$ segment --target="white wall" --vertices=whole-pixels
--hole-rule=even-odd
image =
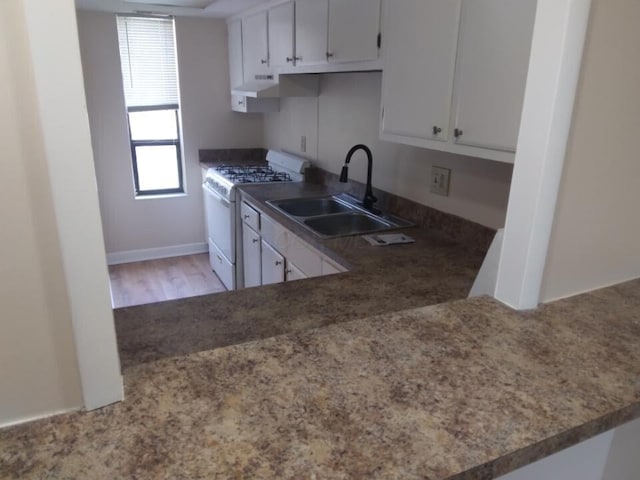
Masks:
[[[640,438],[640,420],[636,420],[604,433],[569,448],[500,477],[499,480],[631,480],[637,479],[640,471],[640,444],[637,439]]]
[[[604,469],[602,480],[632,480],[638,478],[640,470],[640,420],[635,420],[624,425],[614,430],[611,445]]]
[[[0,141],[3,147],[0,175],[4,185],[0,192],[0,243],[4,251],[0,258],[0,304],[2,308],[0,327],[0,426],[36,415],[81,406],[82,398],[71,324],[70,308],[63,270],[59,243],[41,131],[39,127],[24,15],[20,0],[0,1]]]
[[[375,187],[452,214],[495,228],[503,227],[512,171],[512,165],[380,141],[378,137],[380,108],[381,76],[379,72],[359,73],[325,74],[321,76],[321,92],[319,98],[291,98],[281,100],[281,112],[265,115],[265,141],[267,148],[279,148],[304,155],[300,149],[300,135],[307,135],[307,156],[316,161],[320,167],[335,173],[339,172],[349,148],[358,142],[370,146],[374,155],[373,183]],[[433,164],[452,169],[449,198],[429,193],[430,169]],[[350,168],[350,177],[363,182],[366,178],[366,161],[362,158],[354,158]]]
[[[183,245],[204,244],[205,238],[201,177],[198,161],[198,148],[213,148],[261,147],[263,142],[263,121],[261,115],[243,115],[230,112],[228,61],[227,56],[226,23],[221,20],[176,17],[176,34],[180,81],[185,172],[187,195],[160,199],[135,199],[118,49],[116,24],[114,14],[80,11],[78,15],[79,33],[101,208],[107,253],[113,253]]]
[[[640,64],[637,60],[637,48],[640,43],[640,2],[625,0],[593,0],[592,10],[572,128],[543,282],[542,301],[548,301],[620,282],[640,276],[640,165],[637,142],[640,125]]]
[[[0,325],[0,425],[16,423],[83,406],[94,407],[122,398],[122,385],[117,355],[95,181],[82,79],[73,0],[44,5],[36,0],[9,0],[0,3],[0,136],[3,148],[0,176],[4,180],[0,195],[0,242],[4,252],[0,259],[0,303],[2,310]],[[78,357],[84,361],[78,369]],[[99,344],[92,343],[97,335]]]
[[[83,81],[74,0],[62,0],[43,4],[38,0],[23,0],[32,61],[35,77],[36,96],[52,190],[53,206],[58,225],[64,271],[70,298],[71,314],[83,393],[84,406],[88,409],[98,408],[123,399],[123,385],[116,342],[103,237],[95,179],[95,175]]]

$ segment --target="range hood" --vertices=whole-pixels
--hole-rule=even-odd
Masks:
[[[276,98],[280,97],[280,84],[272,81],[254,81],[252,82],[248,82],[236,87],[232,88],[231,95],[236,95],[254,98]]]
[[[278,75],[275,80],[270,76],[266,76],[268,79],[257,78],[257,79],[232,88],[230,94],[252,98],[269,98],[292,97],[314,97],[318,96],[319,88],[319,76],[310,74],[294,74],[290,75]]]

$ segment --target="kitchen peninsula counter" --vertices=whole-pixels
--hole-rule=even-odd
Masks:
[[[640,416],[640,280],[545,305],[533,312],[515,312],[486,296],[388,314],[129,367],[125,375],[126,401],[94,412],[69,414],[0,431],[0,478],[154,478],[365,479],[486,480],[515,469]]]

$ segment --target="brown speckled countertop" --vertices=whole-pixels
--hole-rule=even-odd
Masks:
[[[410,228],[403,231],[417,240],[414,244],[383,247],[372,247],[360,237],[348,237],[322,241],[264,203],[264,200],[315,195],[326,192],[326,188],[316,185],[291,183],[248,186],[242,187],[243,194],[247,195],[273,218],[320,250],[349,267],[350,271],[342,274],[304,280],[115,310],[116,327],[123,368],[176,355],[181,355],[361,318],[374,315],[466,298],[484,257],[484,250],[468,248],[430,229]]]
[[[69,414],[0,431],[0,477],[4,479],[49,478],[225,479],[230,478],[285,479],[373,479],[484,480],[500,475],[640,416],[640,280],[545,305],[535,312],[517,313],[485,297],[394,313],[134,366],[125,373],[127,401],[94,412]]]

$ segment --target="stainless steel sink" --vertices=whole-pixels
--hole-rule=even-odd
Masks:
[[[391,224],[380,219],[361,213],[341,213],[343,214],[328,215],[307,219],[303,221],[307,227],[324,236],[331,237],[354,235],[374,232],[387,229],[392,228]]]
[[[364,208],[359,200],[347,194],[341,194],[307,198],[297,198],[267,201],[267,203],[279,210],[292,220],[319,236],[325,238],[331,238],[377,232],[411,226],[410,222],[395,216],[376,211],[375,213]]]
[[[291,199],[272,202],[272,205],[286,213],[298,217],[315,217],[321,215],[333,214],[352,211],[354,207],[352,207],[332,197],[320,197],[316,198],[307,198]]]

